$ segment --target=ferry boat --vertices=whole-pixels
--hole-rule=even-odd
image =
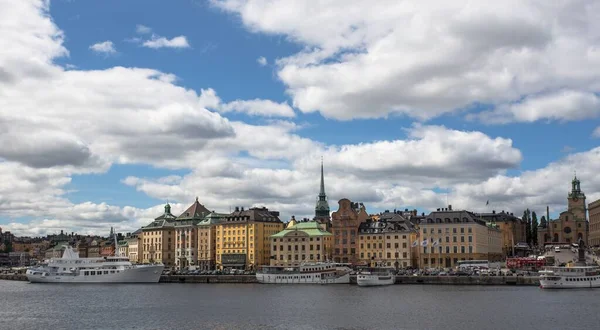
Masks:
[[[348,267],[339,265],[334,263],[325,263],[307,263],[292,267],[286,266],[263,266],[256,274],[257,281],[260,283],[271,284],[350,284],[350,274],[352,270]]]
[[[380,286],[391,285],[395,283],[395,275],[389,270],[381,269],[383,270],[372,269],[374,270],[366,270],[362,271],[357,274],[357,286]]]
[[[600,267],[596,266],[574,266],[570,267],[547,267],[542,271],[540,273],[540,288],[545,289],[561,289],[584,288],[595,288],[600,287]]]
[[[66,244],[63,254],[61,258],[51,258],[46,263],[30,268],[26,271],[26,276],[31,283],[158,283],[161,275],[164,268],[164,264],[137,265],[133,265],[127,257],[120,256],[117,248],[115,256],[108,257],[88,258],[80,258],[78,253],[71,247]]]

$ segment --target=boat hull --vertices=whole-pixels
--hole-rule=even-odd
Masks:
[[[382,286],[391,285],[395,283],[395,277],[392,275],[366,275],[359,274],[357,277],[357,285],[366,287],[367,286]]]
[[[571,281],[567,281],[563,276],[560,280],[552,280],[540,279],[540,288],[545,289],[567,289],[588,288],[600,288],[600,279],[591,280]]]
[[[34,274],[27,271],[26,276],[31,283],[158,283],[165,265],[143,265],[138,267],[123,270],[118,273],[110,274],[105,274],[92,276],[57,274],[51,274],[47,275],[41,274]]]
[[[320,274],[307,274],[297,273],[283,274],[267,274],[257,273],[256,276],[258,282],[264,284],[350,284],[350,275],[349,273],[334,277],[321,278]]]

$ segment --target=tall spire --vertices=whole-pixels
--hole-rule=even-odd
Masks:
[[[320,188],[319,197],[324,196],[322,197],[326,197],[324,179],[324,171],[323,162],[323,158],[321,155],[321,177]]]
[[[320,190],[316,204],[315,211],[315,218],[318,219],[324,219],[322,218],[328,219],[330,216],[330,211],[325,191],[324,176],[324,172],[323,159],[321,156],[321,175]]]

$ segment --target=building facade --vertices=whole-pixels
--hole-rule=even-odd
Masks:
[[[176,218],[171,212],[171,208],[169,204],[166,204],[164,213],[147,226],[142,228],[142,262],[147,263],[162,262],[166,268],[174,267],[175,263],[175,235],[174,222]]]
[[[580,182],[575,175],[572,181],[571,191],[568,195],[567,201],[568,205],[567,211],[561,212],[558,219],[551,220],[547,220],[545,227],[541,226],[538,229],[538,241],[540,245],[551,243],[567,244],[576,243],[581,239],[587,244],[589,226],[587,220],[587,205],[585,204],[586,196],[581,190],[580,186]],[[547,209],[547,219],[549,219],[549,213]]]
[[[335,262],[356,264],[359,263],[358,244],[358,232],[360,224],[366,221],[370,217],[367,212],[365,206],[361,203],[354,203],[345,198],[338,201],[339,206],[337,211],[332,213],[332,232],[334,236],[333,253],[333,259]]]
[[[216,266],[216,235],[217,227],[228,214],[218,213],[212,212],[205,217],[197,226],[198,230],[198,265],[200,270],[215,270]]]
[[[175,265],[176,269],[185,269],[198,266],[198,231],[197,224],[201,222],[210,212],[205,206],[199,203],[198,198],[196,198],[195,202],[177,217],[173,223],[175,232]]]
[[[418,247],[418,268],[448,268],[456,266],[459,260],[480,260],[499,261],[503,259],[502,246],[502,234],[499,228],[493,225],[488,226],[486,222],[470,211],[453,211],[450,206],[447,210],[433,211],[421,221]]]
[[[478,216],[489,224],[496,224],[502,233],[502,243],[503,255],[508,256],[513,255],[513,247],[517,244],[526,242],[526,222],[511,213],[506,212],[503,210],[497,213],[495,210],[490,213],[485,213],[477,214]]]
[[[246,210],[242,207],[236,207],[235,211],[223,218],[222,222],[217,225],[216,236],[216,265],[218,269],[232,268],[253,270],[262,265],[269,265],[270,261],[270,236],[280,231],[284,228],[284,224],[279,218],[279,212],[271,211],[264,207],[260,208],[256,207]]]
[[[332,234],[322,228],[322,224],[316,221],[297,222],[292,217],[286,228],[270,237],[271,245],[270,265],[275,266],[296,266],[306,262],[323,262],[331,260]]]
[[[413,266],[413,249],[412,244],[416,239],[417,232],[415,226],[398,211],[391,212],[387,211],[380,214],[371,216],[371,218],[360,224],[358,232],[359,242],[359,264],[372,267],[405,268]]]
[[[595,247],[600,247],[600,199],[593,202],[588,205],[589,215],[589,232],[588,245]]]

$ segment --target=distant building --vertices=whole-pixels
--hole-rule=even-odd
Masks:
[[[216,245],[217,247],[216,238],[217,227],[229,214],[211,212],[197,225],[198,231],[198,265],[200,270],[214,270],[216,266]]]
[[[175,232],[175,265],[177,269],[184,269],[191,266],[196,267],[198,264],[198,235],[197,237],[198,231],[197,224],[203,220],[210,212],[205,206],[199,203],[198,198],[196,198],[195,202],[189,207],[179,216],[173,221]]]
[[[360,224],[366,221],[369,217],[365,207],[362,203],[354,203],[345,198],[338,201],[339,206],[338,210],[332,214],[332,232],[334,236],[333,253],[333,258],[335,262],[356,264],[359,262],[358,245],[358,232]]]
[[[297,222],[293,217],[285,229],[271,236],[270,235],[271,248],[270,264],[274,266],[296,266],[306,262],[323,262],[331,260],[332,234],[322,228],[322,224],[316,221]]]
[[[141,263],[142,261],[141,247],[143,243],[142,242],[142,230],[138,229],[126,237],[125,240],[127,243],[127,255],[131,263]]]
[[[490,213],[483,213],[477,214],[478,216],[489,224],[496,224],[502,233],[502,243],[503,255],[507,256],[512,255],[513,249],[518,243],[526,243],[526,223],[521,219],[513,215],[513,213],[508,213],[503,210],[497,213],[495,210]]]
[[[600,199],[588,204],[589,216],[589,234],[588,243],[590,246],[599,247],[600,245]]]
[[[420,225],[418,267],[423,268],[448,268],[453,267],[461,260],[480,260],[499,261],[503,259],[502,244],[502,233],[496,225],[489,225],[475,214],[464,210],[452,210],[451,206],[446,210],[442,209],[432,212],[423,219]]]
[[[148,225],[142,228],[142,241],[143,251],[142,262],[145,263],[161,262],[168,268],[175,266],[175,251],[174,247],[175,235],[174,222],[176,218],[171,212],[171,206],[167,203],[164,208],[164,213]]]
[[[269,265],[270,255],[270,244],[269,237],[283,229],[284,225],[279,218],[279,212],[275,211],[270,211],[264,207],[260,208],[256,207],[245,210],[243,207],[236,207],[234,212],[224,217],[221,222],[217,225],[216,238],[216,267],[219,269],[229,268],[240,269],[255,269],[259,266],[264,265]]]
[[[359,241],[359,254],[360,264],[373,267],[376,266],[394,268],[402,268],[411,267],[413,263],[413,256],[411,244],[416,240],[417,231],[414,224],[404,217],[400,211],[391,212],[387,211],[371,217],[364,222],[360,223],[358,231]]]
[[[572,181],[572,189],[568,196],[568,206],[567,210],[559,214],[559,219],[549,220],[549,213],[547,209],[548,220],[545,227],[540,226],[537,233],[538,237],[538,242],[540,245],[545,244],[550,244],[554,243],[565,244],[575,243],[582,239],[587,245],[588,233],[587,211],[585,202],[586,198],[585,194],[581,191],[580,182],[575,175]]]

